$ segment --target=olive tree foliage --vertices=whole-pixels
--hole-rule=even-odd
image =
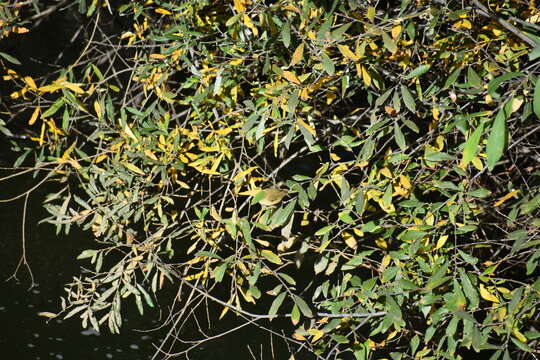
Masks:
[[[3,96],[0,128],[21,153],[14,167],[31,166],[38,179],[57,180],[64,188],[43,201],[58,232],[76,225],[93,233],[96,247],[84,250],[77,258],[93,265],[92,272],[78,275],[67,286],[59,317],[80,316],[83,326],[121,331],[123,302],[134,299],[140,312],[158,303],[162,286],[178,287],[180,296],[167,321],[172,334],[198,314],[195,309],[215,304],[219,309],[212,321],[237,317],[265,329],[289,344],[292,358],[300,351],[319,359],[373,358],[412,359],[460,359],[477,351],[496,360],[538,357],[540,282],[538,275],[539,248],[540,160],[540,13],[534,0],[400,1],[233,0],[137,1],[78,0],[43,6],[36,1],[6,3],[1,13],[3,37],[15,38],[29,31],[39,18],[63,11],[79,12],[79,34],[84,46],[74,61],[38,79],[26,74],[23,60],[1,51],[3,78],[13,90]],[[287,318],[292,328],[280,331],[270,328],[273,318]],[[174,349],[175,336],[166,338],[167,349]]]

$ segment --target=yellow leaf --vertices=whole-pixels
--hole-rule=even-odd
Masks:
[[[372,22],[374,21],[375,13],[376,12],[374,7],[370,7],[367,9],[367,13],[366,15],[368,19]]]
[[[230,65],[235,66],[240,65],[244,60],[244,58],[239,58],[231,60],[229,62]]]
[[[300,84],[300,82],[296,75],[293,73],[289,71],[283,71],[283,77],[288,80],[288,81],[296,84]]]
[[[297,118],[297,122],[310,133],[314,136],[316,136],[316,131],[309,125],[300,118]]]
[[[157,59],[161,59],[166,58],[166,56],[162,54],[154,53],[153,53],[149,55],[150,58]]]
[[[513,197],[514,195],[518,194],[520,190],[514,190],[499,199],[498,201],[494,203],[494,207],[500,206],[501,205],[509,199]]]
[[[258,30],[256,26],[253,23],[247,14],[243,14],[243,21],[246,27],[247,27],[251,30],[256,37],[258,34]]]
[[[37,87],[32,77],[28,76],[26,76],[25,78],[24,76],[24,81],[31,87],[29,88],[36,89],[37,89]]]
[[[29,119],[28,125],[33,125],[36,121],[38,117],[40,110],[40,106],[37,106],[31,116],[30,121]]]
[[[319,329],[312,328],[307,330],[307,332],[313,336],[311,340],[312,344],[313,343],[320,339],[325,333],[324,331]]]
[[[384,238],[380,237],[375,240],[376,245],[383,249],[387,249],[388,247],[388,246]]]
[[[102,154],[97,157],[95,162],[96,164],[101,162],[107,158],[108,156],[108,154]]]
[[[157,13],[165,15],[171,15],[171,12],[165,9],[161,8],[156,8],[158,9],[153,10]]]
[[[51,92],[51,93],[62,88],[60,85],[56,84],[50,84],[52,85],[48,85],[40,87],[38,90],[42,92]]]
[[[353,235],[349,233],[345,232],[342,235],[343,238],[347,246],[355,250],[357,247],[357,242]]]
[[[100,103],[96,100],[93,105],[94,107],[95,112],[99,119],[101,119],[103,114],[102,113],[102,109]]]
[[[517,328],[513,328],[512,332],[516,338],[520,341],[527,344],[528,340]]]
[[[60,85],[62,85],[67,88],[71,90],[76,93],[80,94],[84,94],[84,90],[76,84],[68,82],[64,82]]]
[[[480,284],[480,294],[483,299],[496,303],[500,303],[499,299],[496,297],[485,288],[483,284]]]
[[[392,27],[391,33],[392,39],[396,40],[400,34],[402,29],[403,28],[399,25]]]
[[[65,151],[60,160],[60,162],[65,162],[69,157],[69,156],[75,147],[76,143],[76,141],[74,141],[70,147]]]
[[[234,0],[234,7],[235,9],[238,13],[243,12],[247,9],[246,8],[244,4],[244,1],[240,0]]]
[[[152,151],[148,149],[145,149],[144,152],[149,158],[155,161],[158,161],[158,159]]]
[[[359,56],[353,53],[347,45],[338,45],[338,48],[341,53],[344,57],[348,58],[353,61],[355,61],[355,62],[359,60]]]
[[[141,175],[145,175],[145,172],[135,165],[131,163],[127,162],[123,162],[123,165],[128,169],[136,173]]]
[[[362,66],[361,67],[362,73],[362,77],[365,84],[365,85],[369,87],[371,84],[371,77],[366,67]]]
[[[305,46],[303,42],[295,49],[295,50],[292,56],[289,66],[292,66],[298,63],[303,57],[304,48]]]
[[[454,29],[455,28],[459,28],[472,29],[472,25],[470,21],[467,19],[463,19],[453,24]]]
[[[448,238],[448,235],[442,235],[437,242],[436,247],[435,246],[434,250],[440,249],[444,245]]]

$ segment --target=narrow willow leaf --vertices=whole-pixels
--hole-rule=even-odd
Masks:
[[[467,73],[467,83],[470,87],[477,88],[481,88],[482,84],[482,80],[480,77],[472,67],[469,67]]]
[[[302,60],[305,46],[303,42],[295,49],[295,50],[292,56],[289,66],[292,66],[298,63]]]
[[[0,52],[0,56],[7,60],[7,61],[16,65],[21,65],[21,62],[19,60],[12,56],[3,52]]]
[[[268,315],[273,315],[277,314],[278,311],[283,302],[286,295],[286,292],[282,292],[274,299],[271,305]]]
[[[406,106],[411,112],[415,113],[416,111],[416,106],[414,98],[411,93],[407,87],[402,85],[401,90],[402,98]]]
[[[261,251],[261,255],[269,261],[273,263],[278,265],[282,264],[282,261],[280,257],[276,254],[269,250],[265,250],[267,249]]]
[[[324,70],[330,75],[334,75],[335,71],[335,66],[332,60],[323,52],[321,55],[322,62]]]
[[[382,32],[383,43],[385,48],[391,52],[393,55],[396,51],[397,52],[398,49],[396,45],[389,35],[385,32]]]
[[[397,123],[395,123],[394,126],[394,137],[397,144],[403,152],[407,147],[404,135]]]
[[[483,130],[484,125],[482,124],[477,127],[475,131],[470,135],[466,142],[464,146],[463,154],[461,164],[462,167],[466,167],[472,160],[476,155],[478,150],[478,146]]]
[[[490,171],[492,171],[497,163],[501,158],[506,144],[507,132],[507,122],[506,124],[507,117],[505,109],[507,107],[505,106],[498,111],[489,136],[487,142],[486,148],[487,158],[487,164]],[[510,98],[510,103],[512,100]]]
[[[291,38],[290,29],[290,25],[287,21],[282,27],[281,30],[281,34],[283,43],[286,48],[288,48],[290,44]]]
[[[296,295],[293,295],[293,299],[295,303],[298,307],[304,316],[309,317],[313,317],[313,314],[311,310],[305,301],[300,297]]]
[[[497,98],[501,96],[496,92],[502,83],[507,81],[515,77],[523,76],[525,74],[522,72],[509,72],[511,73],[506,73],[502,75],[491,80],[488,84],[488,89],[487,87],[488,94],[492,96],[493,98]]]
[[[453,85],[455,83],[461,72],[461,68],[458,68],[448,77],[443,87],[443,89],[446,89]]]
[[[59,98],[56,102],[51,105],[41,116],[43,118],[49,117],[55,114],[60,108],[64,103],[64,102],[63,98]]]
[[[405,77],[407,80],[418,77],[424,74],[429,70],[431,66],[429,65],[420,65],[412,71],[407,75]]]

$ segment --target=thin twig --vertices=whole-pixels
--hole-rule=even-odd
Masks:
[[[518,37],[525,42],[534,47],[540,45],[535,41],[522,32],[516,27],[500,17],[490,13],[489,9],[477,0],[472,0],[472,3],[479,9],[478,12],[480,14],[490,18],[496,21],[501,25]]]

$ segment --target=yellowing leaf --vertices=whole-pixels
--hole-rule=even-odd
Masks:
[[[254,166],[240,172],[232,178],[232,181],[235,182],[240,179],[241,179],[250,173],[254,170],[258,168],[258,166]],[[259,189],[257,192],[260,191]]]
[[[500,303],[499,299],[496,297],[485,288],[483,284],[480,284],[480,294],[483,299],[496,303]]]
[[[99,119],[101,119],[103,115],[102,110],[100,103],[96,100],[93,105],[94,107],[95,112]]]
[[[127,162],[123,162],[123,165],[128,169],[136,173],[141,175],[145,175],[145,172],[135,165],[131,163]]]
[[[401,25],[397,25],[392,28],[391,33],[392,39],[396,40],[400,34],[402,29],[402,27]]]
[[[353,53],[347,45],[338,45],[338,48],[341,53],[344,57],[348,58],[353,61],[355,61],[355,62],[359,60],[359,56]]]
[[[38,117],[40,111],[40,107],[38,105],[38,108],[37,106],[31,116],[30,121],[29,119],[28,125],[33,125],[36,121]]]
[[[253,34],[253,35],[257,36],[258,34],[258,30],[256,26],[253,23],[247,14],[244,14],[242,18],[245,26],[252,30]]]
[[[514,190],[499,199],[498,201],[494,203],[494,207],[500,206],[501,205],[509,199],[511,198],[515,195],[519,193],[519,190]]]
[[[367,10],[367,12],[366,17],[372,22],[374,21],[375,13],[376,12],[374,7],[369,7]]]
[[[272,252],[273,251],[267,250],[266,249],[261,251],[261,255],[267,259],[269,261],[275,264],[280,265],[282,264],[282,261],[279,256]]]
[[[76,93],[80,94],[84,94],[84,90],[79,86],[76,84],[68,82],[64,82],[60,84]]]
[[[171,15],[171,12],[165,9],[162,8],[158,8],[154,10],[156,13],[166,15]]]
[[[448,238],[448,235],[442,235],[437,242],[436,247],[433,249],[435,250],[439,249],[444,246]]]
[[[362,66],[361,67],[362,75],[361,75],[363,79],[365,85],[369,87],[371,84],[371,80],[372,80],[370,75],[366,67]]]
[[[301,126],[314,136],[316,135],[316,131],[309,125],[300,118],[297,118],[297,121],[300,125]]]
[[[300,84],[300,82],[296,75],[293,73],[289,71],[283,71],[283,77],[289,81],[295,84]]]
[[[304,48],[305,46],[303,42],[295,49],[295,50],[292,56],[289,66],[292,66],[296,64],[302,60],[303,56]]]
[[[325,333],[323,330],[319,329],[312,328],[307,330],[307,332],[313,336],[311,340],[312,344],[313,343],[320,339]]]

